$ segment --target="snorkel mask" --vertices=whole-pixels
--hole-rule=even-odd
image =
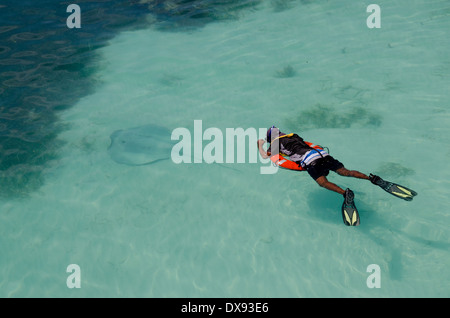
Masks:
[[[272,126],[272,127],[268,129],[266,136],[266,141],[270,143],[271,143],[271,139],[272,133],[274,129],[278,129],[274,126]]]

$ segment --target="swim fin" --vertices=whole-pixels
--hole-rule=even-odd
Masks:
[[[352,190],[348,189],[347,188],[344,194],[344,201],[342,207],[342,213],[344,224],[348,226],[356,226],[360,225],[360,220],[358,212],[356,207],[354,203],[354,194]]]
[[[372,183],[379,186],[384,190],[389,193],[399,198],[403,199],[407,201],[412,201],[414,196],[418,195],[417,194],[416,192],[410,189],[400,185],[387,181],[384,180],[378,176],[371,174],[370,174],[369,178]]]

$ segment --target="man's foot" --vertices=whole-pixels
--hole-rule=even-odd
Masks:
[[[369,179],[373,184],[377,185],[381,185],[380,184],[383,180],[378,176],[371,174],[369,175]]]

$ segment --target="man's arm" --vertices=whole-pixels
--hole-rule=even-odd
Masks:
[[[258,149],[263,159],[266,159],[270,157],[271,155],[271,153],[264,150],[262,146],[265,144],[265,140],[264,139],[260,139],[257,141],[258,145]]]

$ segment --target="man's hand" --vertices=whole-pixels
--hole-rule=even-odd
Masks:
[[[263,146],[265,144],[265,140],[264,139],[260,139],[256,142],[258,143],[258,147]]]
[[[263,145],[265,144],[265,140],[264,139],[260,139],[257,141],[258,145],[258,149],[260,153],[261,157],[265,159],[269,157],[270,153],[269,153],[265,151],[264,152]]]

